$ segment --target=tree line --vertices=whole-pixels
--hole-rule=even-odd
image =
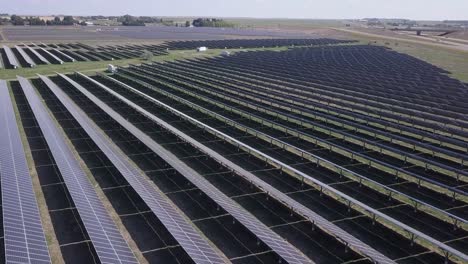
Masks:
[[[128,15],[110,17],[102,16],[81,17],[81,22],[74,19],[73,16],[64,16],[62,20],[58,15],[51,20],[45,20],[38,17],[23,17],[16,15],[11,15],[10,19],[6,18],[0,19],[0,25],[9,23],[20,26],[25,25],[37,26],[56,25],[76,25],[74,24],[86,25],[87,20],[112,19],[115,21],[119,22],[124,26],[144,26],[147,24],[160,24],[168,26],[187,27],[193,26],[196,27],[234,27],[234,24],[230,23],[218,18],[198,18],[191,21],[187,21],[184,23],[177,23],[171,20],[164,20],[161,18],[146,16],[133,16],[126,14]]]
[[[198,18],[194,20],[193,19],[192,25],[195,27],[234,27],[234,24],[227,22],[222,19],[212,18]]]
[[[9,22],[13,25],[37,25],[41,26],[50,25],[73,25],[79,21],[74,20],[72,16],[64,16],[62,20],[60,17],[56,17],[55,16],[53,20],[47,20],[47,21],[38,17],[26,17],[24,18],[20,16],[14,15],[12,15]]]

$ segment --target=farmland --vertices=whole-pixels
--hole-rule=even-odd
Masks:
[[[340,26],[338,21],[322,21],[312,26],[309,21],[288,21],[284,27],[313,27],[310,32],[271,30],[272,21],[234,20],[264,29],[175,28],[168,27],[63,28],[2,28],[1,65],[7,69],[0,69],[0,130],[5,137],[0,138],[0,159],[2,222],[1,262],[88,263],[466,263],[468,259],[468,87],[461,67],[466,61],[449,59],[467,55],[425,44],[376,38],[332,29],[314,35],[316,28]],[[105,72],[108,63],[118,67],[115,72]],[[206,51],[195,50],[206,46]]]

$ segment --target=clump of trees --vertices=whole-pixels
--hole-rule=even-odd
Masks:
[[[123,26],[145,26],[145,24],[144,20],[141,20],[140,18],[128,15],[124,15],[118,19],[118,22],[121,22]]]
[[[73,25],[79,22],[75,20],[74,19],[72,16],[64,16],[62,21],[60,18],[61,17],[56,17],[52,20],[46,21],[47,25]]]
[[[194,20],[193,19],[192,25],[195,27],[234,27],[234,25],[221,19],[213,18],[198,18]]]
[[[41,26],[46,25],[46,22],[42,19],[41,19],[38,17],[26,17],[25,21],[27,21],[27,24],[34,26],[35,25]]]
[[[72,18],[74,17],[70,16],[65,16],[62,20],[60,17],[56,17],[52,20],[44,21],[46,20],[41,19],[38,17],[30,17],[22,18],[21,16],[13,15],[10,18],[10,23],[13,25],[29,25],[33,26],[54,25],[73,25],[78,22]]]
[[[160,18],[145,16],[141,16],[137,18],[139,19],[138,20],[144,23],[162,23],[164,19]]]
[[[12,15],[10,18],[10,23],[11,21],[12,25],[24,25],[25,23],[24,19],[21,17],[16,15]]]

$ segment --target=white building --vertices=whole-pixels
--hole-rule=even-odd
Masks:
[[[197,50],[197,52],[203,52],[207,51],[207,47],[198,47]]]

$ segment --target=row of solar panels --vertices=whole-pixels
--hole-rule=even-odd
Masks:
[[[309,46],[339,44],[349,43],[354,42],[347,40],[325,39],[238,39],[234,40],[192,41],[174,41],[156,45],[146,44],[114,45],[110,45],[93,47],[80,43],[54,44],[34,43],[18,45],[13,48],[4,45],[2,53],[4,68],[34,67],[38,64],[62,64],[65,62],[84,61],[89,60],[93,61],[135,58],[140,57],[144,50],[150,51],[156,56],[168,54],[166,50],[194,49],[201,46],[205,46],[211,48],[248,48],[267,47],[290,46]],[[0,68],[2,67],[2,63],[0,58]]]
[[[93,47],[80,43],[52,44],[46,44],[42,43],[38,45],[42,47],[60,48],[72,50],[77,49],[94,50],[98,49],[125,50],[150,50],[155,52],[169,50],[184,50],[182,49],[192,50],[201,47],[206,47],[212,49],[252,48],[271,47],[300,46],[310,46],[331,45],[352,43],[357,41],[325,38],[293,38],[291,39],[233,39],[223,40],[173,41],[169,41],[159,44],[138,44],[116,45],[110,45]]]
[[[67,56],[58,50],[53,51],[42,48],[33,48],[28,46],[22,45],[20,46],[18,45],[13,48],[3,45],[2,56],[3,61],[3,65],[7,68],[11,68],[15,69],[21,67],[35,67],[38,63],[47,64],[62,64],[65,62],[57,56],[57,53],[63,56]],[[70,60],[75,61],[71,57]]]
[[[87,50],[83,49],[71,50],[55,48],[45,48],[41,45],[29,44],[31,45],[22,44],[11,47],[4,45],[2,49],[0,49],[1,54],[0,61],[0,68],[5,68],[14,69],[22,67],[34,67],[38,65],[55,64],[62,64],[67,62],[84,61],[109,61],[113,60],[135,58],[140,56],[141,52],[136,51],[132,52],[120,50]],[[154,55],[163,55],[158,53],[157,53]]]

